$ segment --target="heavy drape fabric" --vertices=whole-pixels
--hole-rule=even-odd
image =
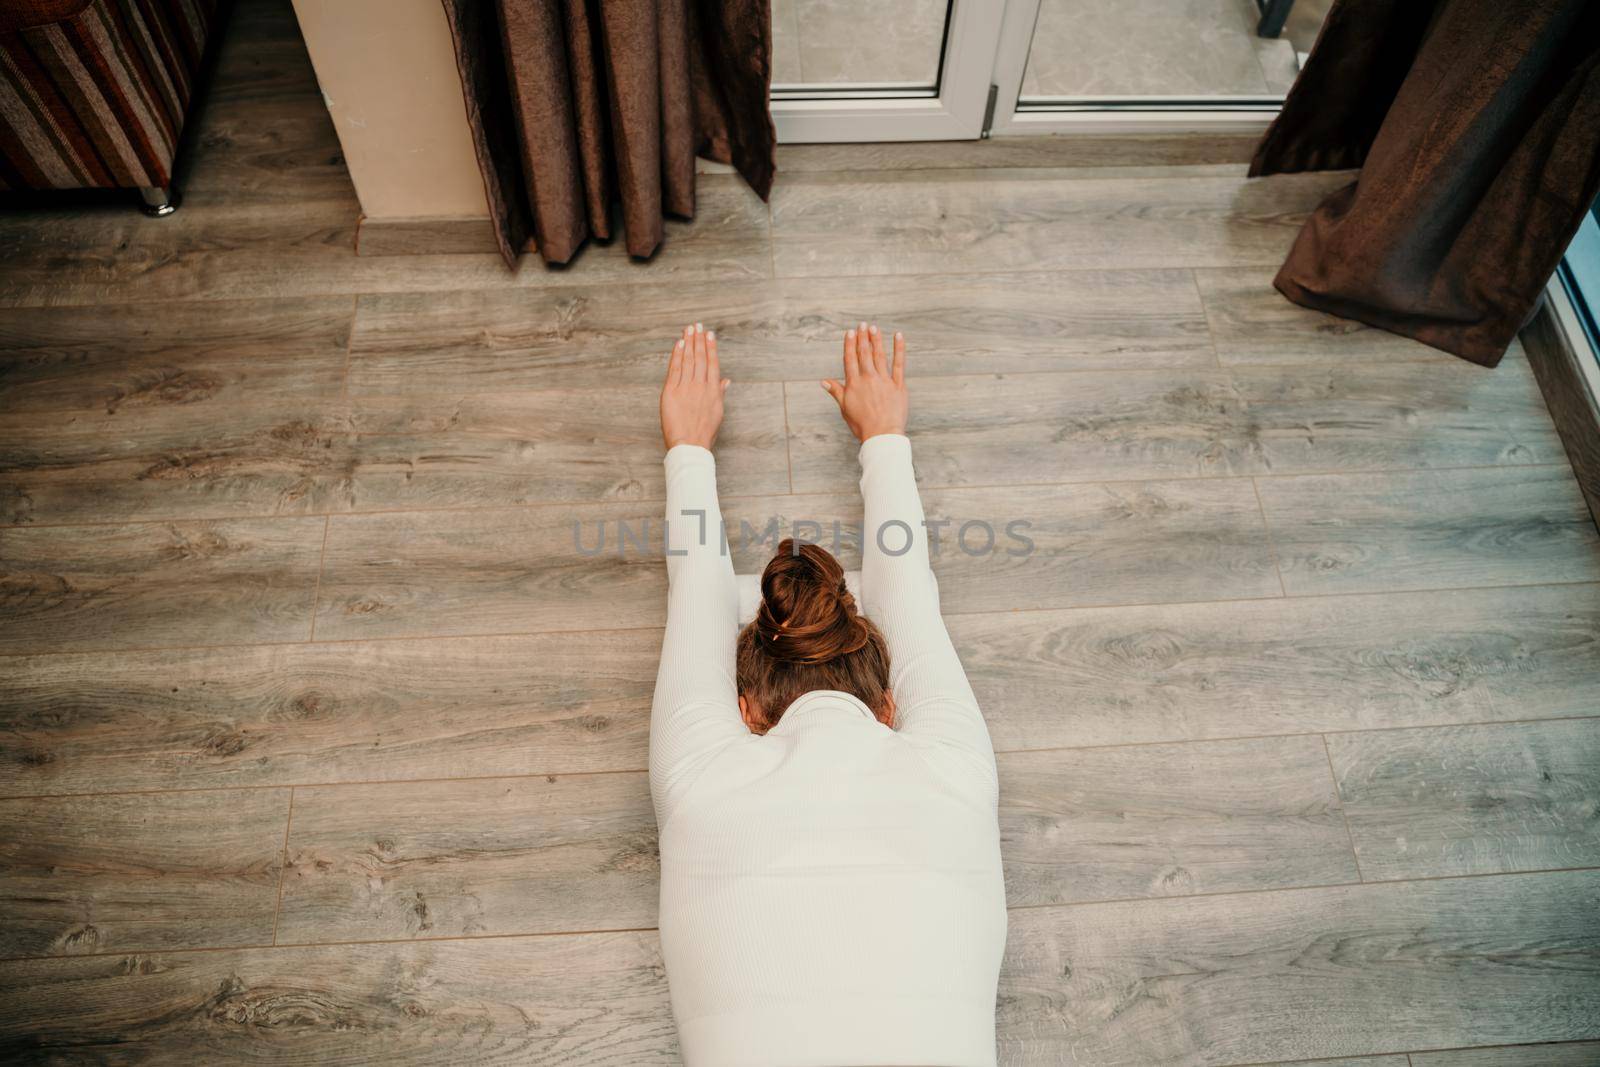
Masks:
[[[613,205],[619,205],[626,248],[631,255],[649,257],[663,241],[663,215],[692,218],[695,207],[695,156],[732,164],[765,200],[774,175],[775,136],[769,109],[771,38],[770,0],[442,0],[453,36],[474,141],[502,253],[510,265],[522,250],[535,250],[549,263],[566,263],[590,236],[605,240],[613,235]]]
[[[1336,0],[1305,68],[1254,157],[1251,175],[1360,167],[1359,178],[1326,198],[1305,224],[1274,285],[1293,302],[1382,328],[1493,367],[1534,310],[1542,290],[1600,185],[1600,0]]]

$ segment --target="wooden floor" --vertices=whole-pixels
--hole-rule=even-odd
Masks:
[[[1379,1067],[1572,1067],[1600,1062],[1600,541],[1521,351],[1492,371],[1286,304],[1268,282],[1307,212],[1344,174],[1244,180],[1238,145],[1218,141],[1169,166],[1158,148],[1011,144],[787,149],[770,209],[724,173],[704,176],[697,222],[674,225],[652,264],[597,246],[560,273],[529,259],[512,275],[492,255],[354,257],[357,205],[285,0],[243,3],[202,116],[183,210],[163,222],[114,206],[7,213],[0,221],[0,560],[0,1060],[9,1063],[675,1063],[676,1050],[656,932],[657,847],[643,767],[665,579],[659,558],[580,554],[571,527],[658,516],[663,492],[654,396],[668,337],[686,319],[717,328],[733,386],[719,466],[731,521],[858,517],[850,444],[814,379],[832,367],[839,328],[869,314],[911,336],[917,462],[932,515],[1031,523],[1031,556],[944,554],[937,565],[949,621],[999,749],[1011,934],[997,1010],[1005,1064],[1232,1065],[1314,1060]]]

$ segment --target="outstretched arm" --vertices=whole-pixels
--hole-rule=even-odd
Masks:
[[[898,730],[922,749],[925,757],[949,779],[969,785],[992,800],[998,788],[991,740],[976,700],[941,618],[937,586],[930,565],[927,531],[911,459],[911,444],[905,433],[909,402],[904,377],[904,336],[894,335],[892,354],[885,352],[880,330],[864,326],[846,333],[844,348],[844,381],[825,381],[823,386],[839,403],[846,422],[860,441],[861,483],[864,505],[862,593],[864,611],[884,634],[889,648]]]
[[[734,669],[735,644],[738,627],[738,599],[731,559],[726,548],[711,449],[722,415],[722,397],[728,382],[720,377],[715,337],[697,326],[688,328],[674,347],[661,400],[667,491],[666,522],[668,613],[650,725],[650,784],[659,826],[664,825],[672,809],[706,763],[727,744],[751,736],[739,715]]]

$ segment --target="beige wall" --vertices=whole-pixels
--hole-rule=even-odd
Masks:
[[[365,216],[370,219],[487,217],[488,209],[472,145],[448,26],[440,0],[294,0],[294,6],[326,102],[334,122]]]

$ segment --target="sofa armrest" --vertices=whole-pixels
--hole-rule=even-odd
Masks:
[[[5,0],[0,6],[0,32],[10,32],[45,25],[75,16],[88,7],[92,0]]]

